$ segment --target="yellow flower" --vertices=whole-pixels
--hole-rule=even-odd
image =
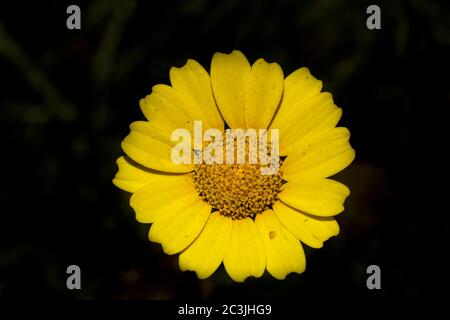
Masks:
[[[162,245],[164,252],[171,255],[179,253],[179,265],[181,269],[195,271],[200,279],[210,277],[222,263],[233,281],[243,282],[248,276],[260,277],[266,269],[274,278],[283,279],[291,272],[302,273],[305,269],[306,261],[301,242],[313,248],[320,248],[327,239],[339,233],[339,227],[333,216],[343,211],[343,204],[350,191],[346,186],[328,178],[345,168],[353,161],[355,154],[349,143],[350,132],[345,128],[336,126],[343,110],[335,106],[330,93],[321,92],[322,82],[314,78],[307,68],[300,68],[285,78],[279,65],[259,59],[252,66],[240,51],[234,51],[230,54],[216,53],[212,60],[210,74],[196,61],[190,59],[182,68],[170,68],[170,86],[158,84],[153,87],[151,94],[140,100],[140,106],[147,120],[131,123],[131,133],[121,142],[125,155],[117,160],[119,169],[113,181],[117,187],[132,193],[130,204],[135,211],[137,221],[151,224],[149,239]],[[200,120],[204,130],[215,128],[223,132],[228,128],[279,129],[279,162],[281,166],[277,174],[263,175],[260,170],[264,163],[202,164],[174,163],[172,153],[177,141],[172,141],[172,133],[179,128],[187,129],[195,137],[194,122]]]

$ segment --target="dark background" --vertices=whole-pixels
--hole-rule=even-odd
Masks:
[[[447,1],[396,1],[376,2],[381,8],[382,30],[366,29],[366,7],[374,2],[318,0],[294,1],[189,0],[185,1],[114,1],[98,0],[88,2],[48,1],[1,3],[0,8],[0,125],[1,135],[0,298],[123,299],[255,299],[315,299],[320,300],[383,297],[390,299],[429,296],[450,297],[448,252],[449,232],[445,170],[435,158],[442,158],[447,143],[437,140],[445,136],[444,110],[449,107],[450,7]],[[349,128],[352,134],[351,142],[357,153],[355,162],[336,178],[349,186],[352,193],[346,202],[346,209],[337,219],[341,227],[340,236],[329,239],[321,250],[307,249],[307,270],[303,275],[290,274],[284,282],[275,280],[266,273],[261,279],[249,279],[243,284],[233,283],[221,267],[210,279],[199,281],[194,274],[179,271],[177,256],[166,256],[158,245],[147,241],[148,225],[138,224],[128,203],[129,195],[115,188],[111,182],[116,170],[115,160],[121,154],[120,141],[127,135],[131,121],[143,119],[137,102],[157,83],[168,83],[169,67],[183,65],[188,58],[195,59],[208,69],[214,52],[228,52],[239,48],[252,62],[260,57],[280,63],[286,75],[303,65],[309,67],[313,75],[324,81],[324,90],[332,92],[336,103],[344,112],[340,124]],[[66,287],[66,267],[72,264],[80,265],[82,272],[82,290],[69,291]],[[366,287],[366,267],[372,264],[381,266],[382,290],[369,291]],[[82,30],[66,29],[66,6],[75,3],[81,6]]]

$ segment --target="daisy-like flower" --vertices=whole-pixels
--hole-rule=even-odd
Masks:
[[[240,51],[234,51],[230,54],[216,53],[212,60],[210,74],[196,61],[190,60],[181,68],[170,68],[170,86],[160,84],[153,86],[151,94],[140,100],[140,106],[147,121],[132,122],[130,134],[122,141],[122,148],[126,155],[117,160],[119,169],[113,181],[117,187],[132,193],[130,204],[135,211],[137,221],[151,224],[149,239],[162,245],[164,252],[171,255],[179,253],[179,265],[181,269],[195,271],[200,279],[211,276],[222,262],[229,276],[235,281],[242,282],[249,276],[260,277],[266,269],[274,278],[283,279],[291,272],[302,273],[307,265],[301,242],[313,248],[320,248],[327,239],[339,233],[339,227],[334,217],[344,210],[343,204],[350,191],[346,186],[328,178],[342,170],[353,161],[355,154],[349,143],[350,132],[345,128],[336,126],[343,111],[334,104],[331,93],[321,92],[322,82],[313,77],[307,68],[300,68],[285,78],[279,65],[259,59],[252,66]],[[214,128],[224,132],[228,128],[279,129],[279,158],[280,168],[276,174],[265,175],[261,173],[262,163],[206,164],[178,164],[172,161],[172,151],[177,142],[172,140],[173,131],[183,127],[194,136],[194,121],[202,121],[203,130]]]

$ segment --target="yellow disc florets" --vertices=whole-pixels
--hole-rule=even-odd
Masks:
[[[194,166],[193,175],[194,184],[201,198],[212,206],[214,210],[218,210],[223,216],[231,217],[233,219],[242,219],[248,217],[253,218],[258,214],[271,207],[273,203],[277,200],[280,189],[283,182],[280,170],[276,174],[268,175],[261,174],[261,163],[256,164],[198,164]]]

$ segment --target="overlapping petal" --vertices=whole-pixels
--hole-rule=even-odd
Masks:
[[[211,212],[211,206],[199,198],[191,205],[191,206],[180,212],[175,210],[171,210],[164,214],[158,215],[154,220],[149,233],[149,238],[151,241],[161,243],[162,246],[165,253],[170,254],[174,254],[183,250],[199,235],[206,223]]]
[[[182,95],[185,109],[200,111],[199,113],[190,115],[198,118],[190,118],[194,120],[203,120],[203,129],[214,128],[221,130],[219,131],[224,131],[224,123],[214,100],[211,85],[210,77],[206,70],[197,62],[195,60],[189,59],[183,67],[179,68],[171,67],[170,74],[171,86]]]
[[[150,183],[169,181],[171,182],[177,180],[171,180],[174,178],[181,177],[181,175],[168,173],[164,172],[156,171],[142,166],[127,157],[122,156],[117,159],[118,171],[115,176],[113,180],[114,185],[123,190],[133,193],[135,192],[144,186]]]
[[[290,273],[303,273],[306,267],[306,260],[304,252],[299,240],[294,237],[280,222],[272,210],[267,210],[261,214],[257,215],[255,221],[257,227],[263,239],[266,252],[267,266],[267,270],[274,278],[282,280]]]
[[[196,272],[198,278],[203,279],[208,277],[213,274],[222,262],[228,249],[230,237],[232,229],[232,220],[223,216],[217,211],[211,214],[203,230],[195,241],[185,250],[179,255],[179,263],[180,269],[184,271],[188,270]]]
[[[232,230],[228,249],[224,259],[224,265],[227,272],[233,280],[240,282],[244,281],[248,276],[260,277],[264,272],[266,265],[266,254],[262,238],[253,220],[249,218],[238,220],[233,220]]]
[[[307,68],[300,68],[288,76],[284,82],[284,94],[279,108],[269,128],[280,130],[280,154],[285,156],[289,154],[296,142],[308,136],[334,127],[340,119],[342,112],[341,108],[335,107],[331,94],[327,93],[321,93],[322,82],[316,79],[312,76]]]
[[[288,230],[298,239],[309,246],[315,248],[320,248],[323,246],[323,242],[336,235],[339,233],[339,227],[336,221],[333,217],[324,217],[312,216],[288,206],[281,202],[276,202],[273,206],[273,210],[284,227]]]
[[[192,170],[192,165],[188,164],[177,164],[172,161],[172,145],[159,139],[156,132],[149,132],[149,134],[143,133],[140,131],[132,130],[128,136],[122,141],[122,148],[129,157],[140,164],[148,168],[161,171],[176,173],[185,173]]]
[[[350,132],[345,128],[334,128],[330,130],[323,131],[319,134],[311,135],[307,138],[303,139],[296,143],[292,151],[283,163],[282,168],[283,174],[283,178],[288,181],[298,179],[321,178],[326,178],[339,172],[349,165],[354,160],[355,154],[348,140],[350,136]]]
[[[211,66],[211,77],[213,92],[220,111],[225,120],[230,127],[236,129],[241,128],[264,129],[268,127],[279,105],[283,91],[283,73],[281,67],[275,63],[269,63],[262,59],[258,59],[251,67],[245,56],[239,51],[234,51],[230,54],[216,53],[213,58]]]
[[[283,185],[283,190],[280,192],[279,197],[283,202],[299,210],[313,215],[322,216],[332,216],[338,214],[344,210],[343,204],[345,199],[350,193],[349,189],[341,183],[330,179],[308,179],[304,180],[298,180],[289,182]]]
[[[153,223],[157,217],[170,213],[177,214],[187,209],[199,198],[194,186],[190,177],[186,175],[181,175],[167,180],[159,181],[154,181],[139,189],[133,194],[130,200],[130,205],[135,210],[137,222],[146,223]]]

